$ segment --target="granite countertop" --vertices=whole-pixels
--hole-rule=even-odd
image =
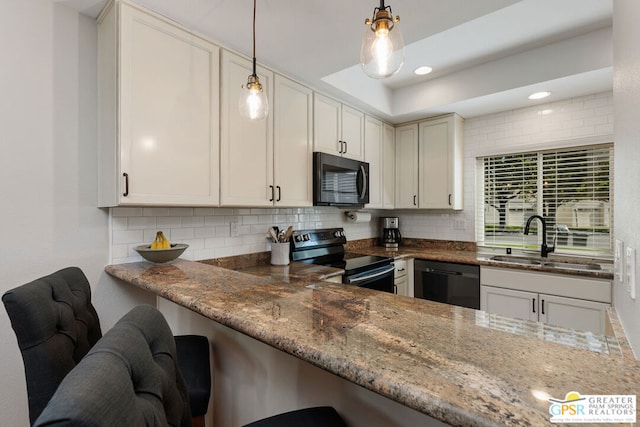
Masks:
[[[509,328],[537,327],[533,323],[504,318],[479,311],[354,287],[320,281],[327,271],[293,263],[285,267],[262,266],[239,271],[208,264],[178,259],[170,264],[160,265],[144,262],[106,266],[105,270],[112,275],[184,306],[207,317],[382,395],[451,425],[549,425],[549,401],[534,398],[534,391],[542,391],[555,398],[563,399],[570,390],[585,394],[637,394],[640,390],[640,367],[623,338],[612,352],[603,347],[595,351],[581,349],[544,338],[548,334],[563,333],[540,329],[528,335],[508,332]],[[577,338],[585,338],[586,334],[574,333]]]

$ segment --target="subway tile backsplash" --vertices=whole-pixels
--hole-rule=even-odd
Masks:
[[[270,250],[267,231],[270,226],[286,227],[292,225],[296,230],[338,227],[343,227],[349,240],[365,239],[379,235],[379,216],[385,216],[385,211],[365,210],[372,213],[372,220],[368,223],[350,223],[346,221],[345,210],[329,207],[285,208],[147,208],[116,207],[110,209],[112,232],[112,243],[111,264],[141,261],[143,259],[134,251],[135,246],[152,242],[158,230],[162,230],[172,243],[185,243],[190,246],[181,258],[197,260],[239,255]],[[231,223],[237,223],[237,235],[231,236]]]

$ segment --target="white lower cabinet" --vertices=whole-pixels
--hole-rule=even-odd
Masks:
[[[395,293],[399,295],[405,296],[409,296],[409,284],[408,265],[406,260],[400,259],[402,260],[395,260],[394,263],[395,266],[394,277]]]
[[[611,301],[611,282],[607,280],[586,278],[574,276],[482,267],[481,272],[481,309],[491,313],[585,331],[590,331],[597,334],[606,334],[607,310]]]

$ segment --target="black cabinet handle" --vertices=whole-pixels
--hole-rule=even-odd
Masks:
[[[415,194],[413,197],[413,205],[416,206],[417,206],[417,197]]]
[[[341,140],[339,140],[340,147],[339,149],[339,153],[342,154],[343,152],[343,143],[345,143]]]
[[[543,298],[541,301],[541,314],[545,315],[543,314],[545,314],[544,309],[544,302],[545,302]]]
[[[448,203],[451,207],[452,204],[451,199],[451,194],[449,194],[448,199]]]
[[[279,186],[276,187],[278,191],[278,196],[276,201],[278,202],[281,201],[281,187]]]
[[[344,141],[344,152],[342,152],[346,154],[348,151],[348,145],[347,141]]]
[[[536,313],[536,309],[535,307],[536,303],[536,299],[534,297],[532,300],[532,305],[533,313]]]
[[[271,198],[268,200],[271,202],[273,202],[274,198],[274,187],[273,185],[269,185],[269,187],[271,191]]]
[[[125,197],[127,197],[129,193],[129,177],[127,172],[123,173],[125,188],[123,195]]]

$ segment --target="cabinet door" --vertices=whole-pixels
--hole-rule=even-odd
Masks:
[[[119,73],[119,97],[115,109],[120,108],[119,139],[120,170],[116,178],[120,183],[120,204],[218,205],[218,131],[219,49],[214,45],[160,19],[121,3]]]
[[[481,285],[481,310],[491,313],[499,314],[505,316],[527,320],[538,321],[538,294],[529,292]]]
[[[383,143],[382,139],[383,135],[383,127],[382,122],[370,116],[366,116],[365,121],[365,162],[369,162],[369,189],[370,203],[366,205],[369,208],[382,208],[383,196],[384,175],[383,156]]]
[[[396,166],[395,183],[396,187],[395,196],[395,207],[399,209],[416,209],[418,206],[418,127],[417,123],[396,128]]]
[[[449,209],[451,193],[450,176],[449,140],[449,120],[436,120],[420,123],[419,129],[419,195],[421,208],[440,209]]]
[[[341,155],[343,150],[341,140],[341,103],[337,101],[316,93],[314,95],[314,109],[313,107],[314,123],[313,127],[314,131],[314,151],[322,152],[335,155]]]
[[[276,195],[275,206],[292,207],[312,206],[312,90],[276,74],[275,78],[274,103],[274,183],[276,187]]]
[[[539,316],[541,321],[545,323],[583,331],[589,331],[601,335],[605,334],[606,311],[610,304],[591,301],[556,296],[543,294],[539,294],[540,304],[540,311]]]
[[[454,114],[446,117],[421,122],[419,130],[419,175],[420,207],[428,209],[462,209],[462,140],[461,136],[462,130],[462,119]]]
[[[343,147],[343,156],[360,161],[364,160],[364,128],[365,116],[362,112],[345,105],[342,105],[341,125],[342,129],[341,135],[341,139],[344,143]]]
[[[272,73],[260,67],[256,70],[270,105],[269,113],[266,119],[253,121],[240,116],[239,109],[239,99],[242,86],[247,83],[247,78],[252,72],[252,61],[223,50],[222,56],[221,151],[221,204],[227,206],[272,206],[275,194],[273,183],[273,135],[272,131],[273,113]]]
[[[392,126],[385,123],[383,126],[383,147],[382,164],[383,168],[382,189],[382,209],[395,209],[395,128]],[[366,153],[366,145],[365,147],[365,155]]]

